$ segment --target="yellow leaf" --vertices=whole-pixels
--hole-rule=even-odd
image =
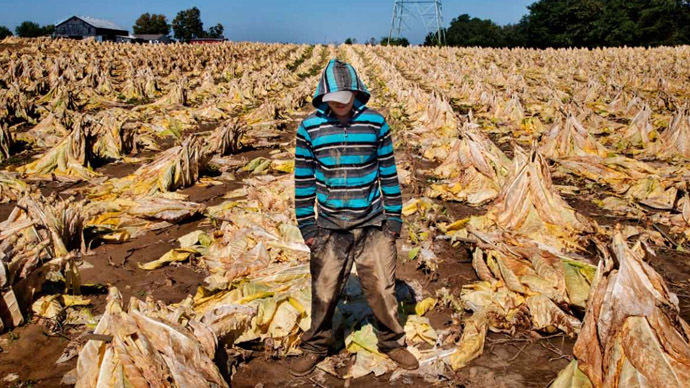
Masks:
[[[438,336],[434,329],[431,326],[428,318],[415,315],[408,316],[404,327],[408,343],[426,342],[431,345],[435,345]]]
[[[35,301],[32,305],[32,310],[34,314],[42,318],[51,319],[57,317],[62,310],[62,307],[57,299],[60,295],[47,295],[42,297]]]
[[[419,199],[415,199],[410,201],[403,207],[402,212],[403,215],[408,216],[415,213],[418,210],[419,206]]]
[[[578,367],[578,361],[573,359],[569,365],[559,373],[555,381],[551,384],[551,388],[591,388],[593,385],[589,379]]]
[[[245,304],[257,299],[261,299],[271,297],[274,295],[274,292],[270,292],[262,291],[264,292],[259,292],[248,296],[244,298],[239,301],[239,304]]]
[[[275,160],[271,162],[271,169],[282,172],[289,173],[295,172],[294,171],[294,160]]]
[[[435,307],[437,303],[437,299],[429,297],[419,302],[415,305],[415,312],[418,316],[422,316],[427,312]]]
[[[469,222],[470,218],[464,218],[447,225],[444,226],[440,228],[441,231],[445,233],[452,231],[456,231],[462,229]]]
[[[306,311],[303,305],[296,299],[292,297],[288,297],[288,302],[298,311],[301,316],[304,316],[306,312]]]
[[[199,242],[200,238],[200,236],[205,233],[201,230],[196,230],[178,238],[179,243],[181,248],[187,248],[195,245]]]
[[[129,232],[125,231],[120,231],[118,232],[111,233],[104,235],[100,237],[107,242],[116,243],[122,243],[127,241],[131,238]]]
[[[488,328],[488,321],[483,314],[476,313],[465,321],[465,327],[457,351],[449,357],[449,362],[454,371],[466,366],[469,362],[478,357],[483,353],[484,344]]]
[[[179,249],[173,249],[169,251],[160,258],[156,260],[146,263],[142,264],[140,263],[138,264],[139,268],[146,270],[151,270],[159,268],[169,263],[174,262],[181,262],[187,260],[191,256],[198,253],[196,250],[187,248],[181,248]]]
[[[71,295],[63,294],[62,296],[61,294],[62,303],[65,307],[78,306],[85,306],[90,304],[91,303],[90,299],[87,299],[81,296],[75,295]]]

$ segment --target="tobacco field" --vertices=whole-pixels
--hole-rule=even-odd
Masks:
[[[690,387],[690,91],[690,47],[536,50],[245,43],[141,45],[8,37],[0,43],[0,383],[8,387],[373,387],[414,385],[448,387]],[[285,358],[296,353],[300,336],[310,325],[311,293],[309,252],[294,221],[294,138],[298,123],[312,111],[311,99],[324,66],[334,57],[351,63],[373,95],[368,105],[384,114],[391,127],[403,196],[403,232],[398,241],[397,298],[409,350],[420,360],[420,370],[404,372],[377,350],[373,319],[353,269],[334,316],[334,331],[340,345],[309,377],[291,378]]]

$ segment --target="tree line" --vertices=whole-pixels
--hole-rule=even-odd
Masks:
[[[168,23],[165,15],[144,13],[138,18],[133,27],[134,34],[162,34],[167,35],[170,33],[171,27],[174,32],[174,37],[179,40],[185,42],[195,38],[224,38],[224,29],[223,25],[219,23],[211,27],[207,30],[204,29],[200,11],[196,6],[192,8],[180,11],[172,21],[172,25]]]
[[[387,36],[381,38],[378,44],[385,46],[389,45],[394,46],[401,46],[406,47],[410,45],[408,39],[404,37],[399,38],[395,37],[390,38]],[[349,45],[358,43],[356,38],[348,37],[344,42],[344,44]],[[376,45],[377,43],[376,39],[372,37],[364,42],[365,45]]]
[[[690,0],[539,0],[528,6],[528,13],[522,17],[519,23],[500,26],[490,20],[477,18],[464,14],[454,18],[445,30],[446,44],[452,46],[513,47],[524,47],[539,48],[635,46],[650,46],[690,44]],[[435,36],[431,34],[425,38],[425,45],[436,45]]]
[[[171,25],[169,24],[166,16],[162,14],[143,13],[135,22],[132,29],[134,34],[158,34],[169,35],[172,27],[175,38],[185,42],[195,38],[224,38],[224,29],[223,25],[219,23],[211,27],[207,30],[204,29],[200,11],[196,6],[192,8],[180,11],[173,20]],[[15,28],[15,34],[20,37],[34,37],[47,36],[53,34],[55,27],[54,25],[41,26],[37,23],[30,21],[24,21]],[[0,39],[13,35],[12,31],[4,26],[0,26]]]
[[[30,21],[24,21],[15,28],[15,35],[22,37],[38,37],[43,36],[50,35],[54,32],[55,26],[51,24],[43,26],[41,26],[37,23]],[[6,37],[14,35],[10,29],[5,26],[0,26],[0,39],[4,39]]]

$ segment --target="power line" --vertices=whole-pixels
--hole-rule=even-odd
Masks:
[[[413,18],[420,20],[423,23],[426,30],[427,36],[431,36],[434,43],[441,45],[445,45],[445,32],[443,28],[442,7],[441,0],[422,0],[418,1],[406,0],[394,0],[392,20],[388,38],[390,42],[393,37],[402,38],[402,31],[410,29],[407,20]]]

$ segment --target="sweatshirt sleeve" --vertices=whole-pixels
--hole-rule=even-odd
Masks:
[[[316,185],[314,163],[314,156],[312,150],[310,137],[303,124],[299,125],[296,137],[295,164],[294,176],[295,178],[295,209],[298,226],[305,241],[315,235],[317,231],[314,207],[316,194]]]
[[[384,121],[383,125],[380,130],[377,153],[378,159],[378,170],[381,187],[381,191],[383,195],[384,211],[387,223],[391,230],[400,233],[402,222],[401,214],[402,210],[402,199],[395,161],[393,142],[389,125]]]

